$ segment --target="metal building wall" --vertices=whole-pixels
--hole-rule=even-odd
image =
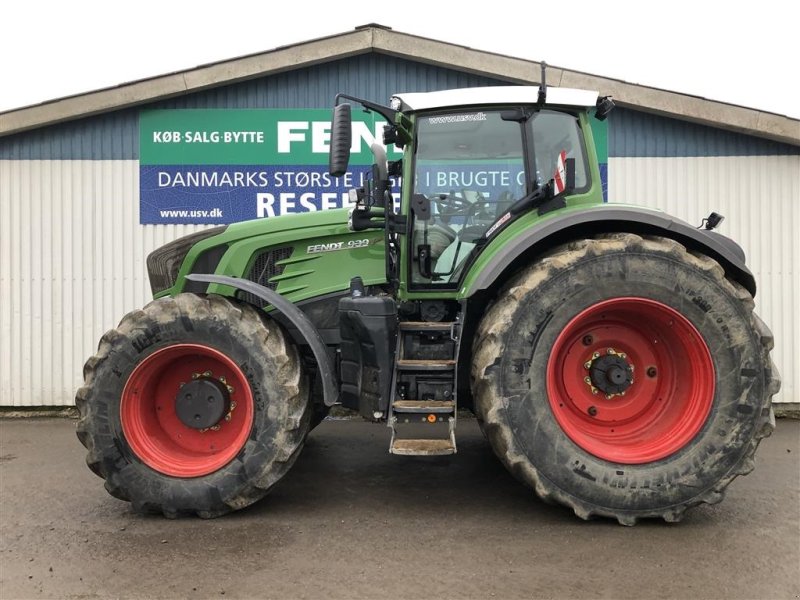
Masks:
[[[129,311],[144,304],[150,298],[144,260],[148,252],[169,240],[202,228],[195,226],[145,226],[138,223],[138,110],[125,110],[0,139],[0,406],[72,405],[74,391],[80,384],[83,361],[94,352],[99,337]],[[799,149],[627,110],[613,113],[609,131],[610,199],[653,205],[693,221],[714,207],[729,217],[722,230],[743,242],[761,287],[758,299],[760,313],[779,335],[776,355],[785,381],[780,400],[797,402],[799,345],[797,310],[798,286],[798,243],[789,235],[798,228]],[[498,84],[502,82],[389,57],[371,54],[169,100],[155,105],[167,108],[214,107],[316,108],[329,106],[335,93],[344,90],[380,101],[399,90],[415,91]]]
[[[176,237],[201,228],[194,226],[143,226],[138,224],[138,160],[0,161],[0,339],[0,406],[71,405],[81,379],[83,362],[94,352],[100,336],[127,312],[143,305],[150,298],[144,259],[149,251]]]
[[[377,54],[367,54],[323,64],[311,68],[288,72],[149,104],[141,108],[330,108],[337,93],[345,91],[378,102],[386,103],[393,93],[508,84],[502,81]],[[71,159],[139,159],[139,109],[126,109],[120,111],[0,138],[0,160]]]

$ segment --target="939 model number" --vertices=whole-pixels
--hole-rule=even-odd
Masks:
[[[366,247],[370,245],[370,239],[363,239],[349,240],[345,242],[335,242],[320,244],[309,245],[306,250],[307,254],[338,251],[341,250],[347,250]]]

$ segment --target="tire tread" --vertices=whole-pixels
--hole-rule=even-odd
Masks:
[[[669,522],[680,521],[687,509],[702,503],[715,504],[723,499],[726,488],[737,476],[749,473],[753,469],[755,452],[761,440],[773,433],[775,422],[770,398],[780,389],[780,377],[769,354],[774,345],[774,339],[769,329],[754,312],[754,299],[741,285],[727,278],[723,268],[710,257],[689,251],[679,243],[669,238],[621,233],[614,233],[571,242],[556,248],[512,278],[482,319],[474,338],[471,376],[476,413],[497,456],[516,477],[531,486],[539,497],[549,503],[557,502],[570,507],[579,518],[586,519],[598,516],[615,518],[622,525],[634,525],[641,517],[660,517]],[[604,253],[631,249],[660,253],[694,266],[704,272],[738,299],[760,341],[764,364],[768,365],[765,392],[755,435],[749,442],[739,462],[714,486],[688,502],[666,508],[654,514],[632,514],[628,512],[613,512],[567,494],[543,478],[527,458],[514,452],[513,434],[509,425],[499,414],[502,399],[497,396],[486,374],[497,365],[502,349],[500,332],[524,296],[561,269],[566,269],[586,257],[593,257]]]

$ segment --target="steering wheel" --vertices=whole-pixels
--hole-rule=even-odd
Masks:
[[[441,193],[433,195],[432,200],[435,203],[440,214],[448,219],[453,216],[457,216],[468,215],[474,208],[473,204],[464,198],[456,196],[452,191],[450,194]]]

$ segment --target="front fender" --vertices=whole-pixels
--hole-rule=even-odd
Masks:
[[[507,279],[512,273],[551,248],[570,241],[601,233],[622,232],[661,236],[673,239],[691,249],[705,254],[719,262],[731,278],[741,284],[754,296],[756,292],[755,278],[745,264],[745,252],[732,240],[715,232],[697,228],[677,218],[646,208],[618,205],[602,205],[596,207],[555,213],[552,217],[541,220],[509,237],[502,234],[491,241],[469,270],[462,289],[462,296],[468,297],[489,289],[496,283]]]
[[[339,399],[338,384],[333,366],[327,353],[325,344],[317,329],[304,313],[294,304],[288,301],[275,291],[247,280],[227,276],[202,274],[190,274],[185,277],[191,281],[221,285],[241,290],[259,297],[266,303],[270,304],[290,321],[298,330],[311,349],[318,366],[323,387],[323,395],[325,406],[333,406]]]

